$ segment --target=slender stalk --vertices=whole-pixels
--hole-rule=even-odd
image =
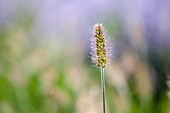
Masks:
[[[170,113],[170,105],[169,108],[168,113]],[[170,104],[170,101],[169,102]]]
[[[101,69],[101,77],[102,89],[103,103],[103,113],[105,113],[105,87],[104,74],[104,68],[103,67],[99,68]]]

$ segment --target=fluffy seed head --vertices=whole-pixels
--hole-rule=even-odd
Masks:
[[[110,46],[111,48],[110,44],[107,43],[109,43],[105,36],[104,31],[102,25],[103,24],[95,24],[93,28],[93,33],[94,37],[93,35],[91,42],[92,54],[91,52],[92,56],[92,60],[95,64],[96,63],[97,66],[104,68],[110,59],[111,54],[111,50]]]

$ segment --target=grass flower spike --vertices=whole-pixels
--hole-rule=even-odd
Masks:
[[[109,43],[108,39],[105,38],[104,30],[102,26],[102,24],[95,24],[95,26],[93,28],[93,32],[94,36],[92,37],[91,44],[92,54],[91,52],[92,56],[92,60],[98,67],[102,67],[103,68],[109,63],[111,54],[111,50],[110,46],[111,47]]]
[[[104,30],[102,26],[102,24],[95,24],[95,26],[93,28],[93,32],[94,36],[92,37],[91,44],[92,54],[91,52],[92,56],[92,60],[99,68],[100,66],[101,74],[101,80],[102,88],[103,104],[103,113],[105,113],[105,90],[104,75],[104,69],[106,65],[107,65],[110,60],[111,52],[111,47],[109,43],[108,39],[106,39],[104,32]]]

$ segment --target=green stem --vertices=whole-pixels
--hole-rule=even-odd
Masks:
[[[103,67],[99,68],[101,69],[101,77],[102,89],[103,103],[103,113],[105,113],[105,87],[104,74],[104,68]]]

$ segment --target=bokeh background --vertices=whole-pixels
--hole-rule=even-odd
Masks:
[[[113,41],[113,52],[114,56],[112,61],[105,70],[106,88],[106,103],[107,113],[168,113],[169,109],[168,92],[170,85],[170,72],[170,0],[0,0],[0,113],[102,113],[102,102],[100,78],[100,70],[91,63],[90,54],[90,37],[93,36],[91,30],[96,23],[103,23],[108,34]]]

